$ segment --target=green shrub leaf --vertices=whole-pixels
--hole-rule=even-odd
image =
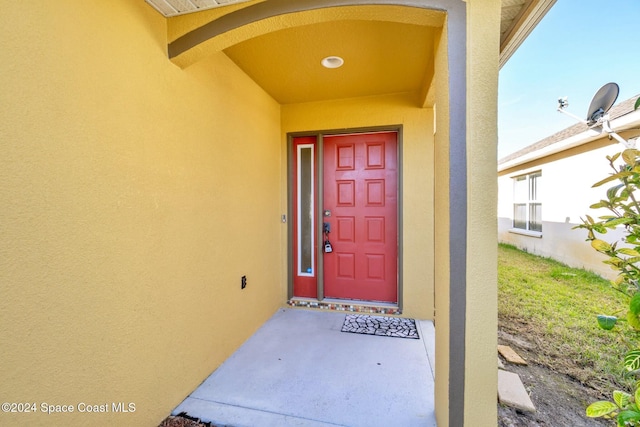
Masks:
[[[634,264],[640,262],[640,257],[633,257],[625,259],[625,262],[628,264]]]
[[[617,322],[617,317],[615,316],[599,315],[597,317],[598,324],[601,329],[606,330],[611,330],[615,326]]]
[[[601,201],[600,202],[593,204],[588,207],[591,209],[597,209],[605,207],[607,207],[607,202]]]
[[[630,302],[629,307],[630,312],[637,316],[640,312],[640,293],[636,293],[632,298]]]
[[[621,217],[623,218],[617,218],[609,220],[608,219],[604,225],[608,227],[614,227],[621,224],[628,224],[634,222],[634,218]]]
[[[636,250],[628,248],[622,248],[618,250],[619,253],[630,256],[635,257],[640,257],[640,252],[639,252]]]
[[[622,158],[625,163],[629,165],[634,165],[635,163],[636,158],[640,155],[639,151],[635,149],[627,149],[622,152]]]
[[[638,331],[640,331],[640,320],[637,315],[633,314],[630,310],[627,313],[627,321],[629,325],[630,326],[634,329]]]
[[[622,262],[619,258],[612,257],[602,262],[609,264],[617,268],[619,266],[623,263]]]
[[[598,187],[606,183],[614,181],[618,179],[618,177],[614,175],[610,175],[610,176],[592,185],[593,188]]]
[[[638,98],[635,103],[634,106],[634,110],[638,110],[636,109],[640,108],[640,98]]]
[[[630,425],[626,423],[628,423],[634,421],[639,421],[640,419],[640,412],[629,410],[625,411],[623,411],[618,415],[617,420],[619,425]]]
[[[626,171],[622,172],[620,172],[612,175],[594,184],[593,185],[594,188],[602,185],[609,182],[621,179],[621,178],[628,177],[632,175],[632,172]]]
[[[625,392],[617,390],[616,389],[613,393],[613,399],[620,409],[625,409],[629,403],[632,397],[631,395]]]
[[[612,187],[607,190],[607,196],[609,200],[611,200],[615,198],[619,190],[624,187],[624,184],[619,184]]]
[[[624,367],[629,371],[634,371],[640,369],[640,350],[636,349],[629,352],[625,355],[624,362]]]
[[[591,404],[587,407],[586,412],[586,416],[593,418],[601,417],[609,414],[617,410],[618,408],[614,403],[607,401],[599,401]]]
[[[602,225],[598,223],[599,224],[593,224],[593,230],[601,234],[605,234],[607,233],[607,229]]]
[[[602,240],[598,239],[595,239],[591,241],[591,243],[592,247],[596,250],[600,252],[605,252],[611,250],[611,245],[608,243]]]

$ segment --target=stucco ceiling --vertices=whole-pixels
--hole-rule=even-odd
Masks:
[[[283,104],[398,93],[414,93],[418,103],[423,103],[433,75],[433,51],[435,40],[440,31],[432,22],[427,25],[418,25],[410,19],[389,21],[378,19],[361,20],[352,18],[341,19],[287,28],[261,35],[227,47],[224,51],[238,66],[276,100]],[[504,63],[556,0],[502,0],[500,39],[500,66]],[[223,8],[233,3],[243,3],[248,0],[145,0],[167,17],[214,8]],[[321,60],[331,54],[344,58],[344,66],[334,69],[321,67]],[[412,8],[401,8],[408,14],[412,14]]]
[[[431,67],[435,28],[425,26],[388,22],[346,20],[309,25],[281,30],[237,44],[224,51],[231,59],[279,102],[283,104],[408,92],[419,93],[432,72]],[[330,70],[321,65],[321,60],[328,56],[338,56],[344,59],[344,66]]]

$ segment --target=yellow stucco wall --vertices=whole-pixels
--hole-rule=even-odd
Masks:
[[[0,18],[0,87],[0,337],[0,395],[2,402],[37,403],[37,413],[0,414],[0,426],[50,425],[155,425],[275,311],[284,298],[286,282],[279,267],[282,254],[272,247],[279,240],[281,204],[280,107],[220,53],[183,71],[166,59],[166,20],[143,1],[31,1],[5,3]],[[74,405],[76,412],[44,415],[40,404]],[[80,403],[109,406],[110,413],[78,413]],[[114,413],[110,404],[119,402],[135,404],[135,412]],[[240,290],[241,275],[248,276],[248,288]]]
[[[434,303],[433,224],[433,110],[429,108],[418,108],[413,97],[405,95],[391,95],[389,96],[360,98],[325,102],[286,105],[282,106],[282,154],[286,156],[287,133],[294,132],[316,131],[394,125],[402,125],[402,150],[403,192],[402,196],[403,222],[403,299],[404,305],[403,316],[432,319]],[[286,193],[283,193],[283,211],[286,211]],[[286,178],[286,164],[281,174]],[[282,189],[286,191],[286,179]]]
[[[497,105],[499,37],[501,0],[467,0],[467,163],[467,189],[468,193],[467,216],[467,297],[466,320],[465,399],[465,426],[491,426],[496,424],[497,414],[497,364],[496,359],[497,337],[497,222],[496,218],[497,190]]]

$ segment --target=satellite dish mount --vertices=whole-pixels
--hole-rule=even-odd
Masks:
[[[607,83],[598,90],[594,96],[589,107],[586,120],[580,118],[566,111],[565,108],[569,106],[567,97],[558,99],[558,104],[557,111],[561,112],[573,118],[586,125],[591,129],[600,133],[605,132],[628,148],[635,148],[635,142],[628,142],[617,134],[610,126],[608,113],[614,104],[619,94],[619,86],[615,83]]]

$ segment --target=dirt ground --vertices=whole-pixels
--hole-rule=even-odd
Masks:
[[[528,366],[517,366],[503,362],[506,370],[519,375],[537,410],[534,414],[521,411],[498,404],[498,427],[527,427],[540,426],[567,427],[616,426],[615,421],[587,418],[584,409],[592,402],[606,398],[601,393],[566,374],[555,371],[548,367],[536,362],[535,344],[528,340],[529,337],[515,336],[501,330],[499,334],[499,343],[511,347],[528,362]]]
[[[157,427],[217,427],[209,423],[202,423],[185,416],[169,416]]]

